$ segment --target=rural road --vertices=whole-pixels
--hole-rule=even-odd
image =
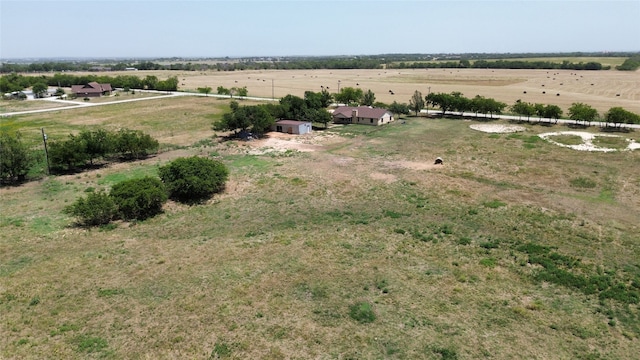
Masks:
[[[164,98],[184,96],[197,96],[223,98],[231,98],[231,96],[225,95],[182,92],[168,92],[149,90],[136,90],[139,92],[156,93],[162,96],[121,100],[99,103],[92,103],[68,100],[62,100],[55,97],[51,97],[26,101],[47,101],[65,104],[70,106],[30,110],[12,112],[0,113],[0,117],[7,117],[28,114],[41,113],[82,108],[108,105],[132,102],[140,101],[153,100]],[[236,99],[262,101],[278,101],[277,99],[254,97],[241,97],[237,96],[233,99]]]
[[[208,94],[185,92],[167,92],[151,90],[136,90],[140,92],[154,93],[161,94],[161,96],[134,99],[118,100],[101,103],[91,103],[67,100],[63,100],[53,97],[27,101],[48,101],[66,104],[70,106],[30,110],[12,112],[0,113],[0,117],[7,117],[27,114],[42,113],[97,106],[101,106],[124,103],[159,99],[164,98],[184,96],[196,96],[220,98],[226,98],[231,99],[232,97],[228,95]],[[554,119],[531,117],[529,122],[536,123],[540,121],[563,124],[576,124],[575,120]],[[505,115],[499,115],[495,114],[487,119],[499,119],[523,121],[523,117],[519,116]],[[236,96],[234,99],[262,101],[278,101],[278,99],[255,97],[242,97]],[[486,114],[466,113],[462,113],[463,116],[472,117],[483,119],[487,118]],[[443,113],[438,110],[421,110],[421,114],[437,115]],[[640,124],[622,124],[621,127],[640,129]],[[599,122],[591,122],[595,127]],[[453,113],[459,116],[460,113]]]

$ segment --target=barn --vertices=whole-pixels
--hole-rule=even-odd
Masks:
[[[301,135],[312,132],[312,126],[311,122],[300,121],[292,120],[277,120],[272,127],[272,131]]]

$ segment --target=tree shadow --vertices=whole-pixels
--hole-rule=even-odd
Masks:
[[[601,127],[600,131],[602,132],[611,133],[629,133],[634,131],[632,128],[620,126],[604,126],[606,127]]]

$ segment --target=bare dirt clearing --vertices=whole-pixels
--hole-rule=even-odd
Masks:
[[[303,152],[310,152],[322,150],[324,144],[336,138],[336,135],[316,132],[303,135],[295,135],[277,132],[270,132],[264,138],[239,143],[243,146],[248,147],[247,153],[251,155],[260,155],[272,152],[285,152],[289,150],[293,150]]]
[[[512,125],[494,124],[474,124],[469,126],[470,128],[476,130],[489,133],[510,133],[521,132],[526,130],[526,128],[519,126]]]
[[[595,134],[586,132],[570,131],[564,131],[560,132],[554,132],[539,134],[538,136],[541,138],[559,146],[581,151],[588,151],[609,152],[618,151],[617,149],[598,146],[593,143],[594,139],[597,137],[602,137],[621,138],[623,136],[607,134]],[[582,138],[583,143],[579,144],[566,144],[552,140],[554,137],[563,135],[577,136]],[[625,139],[629,143],[625,150],[631,150],[640,149],[640,144],[633,139]]]

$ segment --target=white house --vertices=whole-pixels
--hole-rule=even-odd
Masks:
[[[285,133],[302,135],[303,134],[310,133],[312,130],[312,126],[311,122],[300,121],[290,120],[278,120],[272,127],[272,131],[282,132]]]

